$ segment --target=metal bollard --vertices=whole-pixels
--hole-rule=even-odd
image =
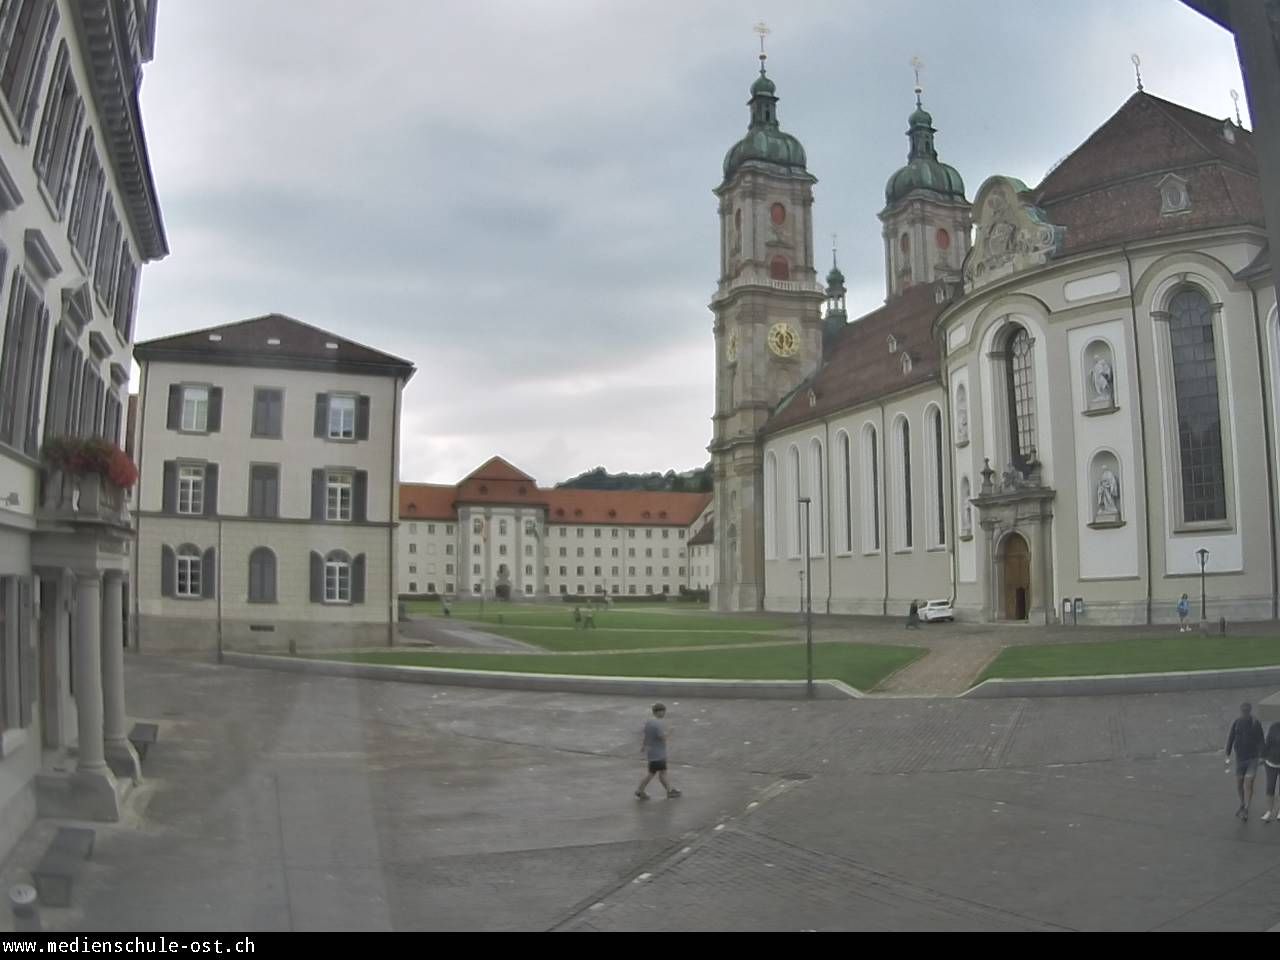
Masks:
[[[34,887],[28,884],[17,884],[10,888],[9,895],[15,932],[23,933],[40,932],[42,928],[39,914],[37,893]]]

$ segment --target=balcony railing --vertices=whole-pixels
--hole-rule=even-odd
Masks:
[[[47,465],[42,469],[41,494],[38,512],[39,519],[63,523],[87,523],[120,527],[132,527],[128,492],[97,472],[74,475],[65,470]]]

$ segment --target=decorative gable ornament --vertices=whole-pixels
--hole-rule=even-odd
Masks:
[[[1171,173],[1164,176],[1157,184],[1161,199],[1161,214],[1165,216],[1183,213],[1189,213],[1191,209],[1191,201],[1188,186],[1189,180]]]
[[[969,292],[1002,277],[1043,265],[1060,251],[1065,233],[1064,228],[1048,223],[1043,212],[1028,201],[1029,190],[1021,181],[1009,177],[995,176],[988,179],[979,190],[974,203],[975,240],[963,266],[965,290]]]

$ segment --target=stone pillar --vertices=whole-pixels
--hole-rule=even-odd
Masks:
[[[103,703],[103,731],[106,759],[116,776],[139,779],[141,771],[136,753],[127,738],[128,732],[125,699],[123,644],[123,573],[118,570],[105,573],[105,590],[102,607],[101,644]]]
[[[114,777],[105,760],[101,637],[102,625],[102,578],[98,571],[76,573],[76,611],[74,645],[74,681],[78,720],[78,761],[73,781],[74,807],[86,819],[119,820],[119,809]]]

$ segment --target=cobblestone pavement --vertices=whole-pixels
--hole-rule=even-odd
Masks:
[[[185,661],[129,657],[130,713],[161,722],[161,738],[148,757],[148,782],[131,796],[129,823],[99,827],[98,847],[68,910],[45,911],[49,928],[106,930],[423,929],[701,930],[706,929],[1267,929],[1280,920],[1273,884],[1280,880],[1280,828],[1259,823],[1233,820],[1233,785],[1219,751],[1240,697],[1265,691],[1006,701],[891,699],[808,703],[669,700],[674,777],[685,797],[639,804],[630,795],[639,772],[638,733],[647,705],[635,699],[440,688],[227,668]],[[24,879],[52,825],[41,824],[4,864],[0,883]]]

